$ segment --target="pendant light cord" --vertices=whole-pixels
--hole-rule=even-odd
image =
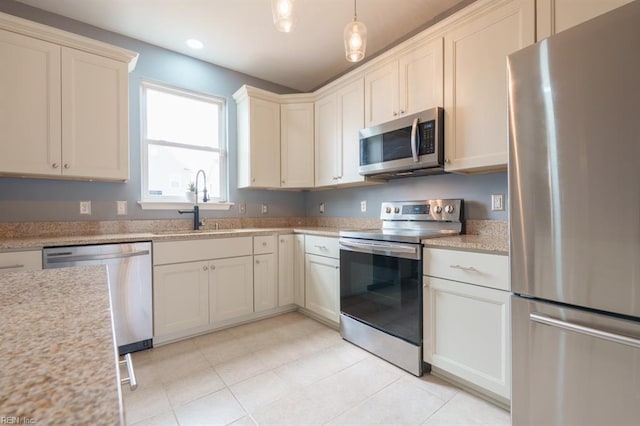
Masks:
[[[357,21],[357,6],[356,4],[357,0],[354,0],[354,21]]]

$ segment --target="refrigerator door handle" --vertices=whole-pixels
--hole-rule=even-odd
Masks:
[[[635,338],[630,337],[597,329],[557,319],[544,314],[533,312],[529,316],[532,321],[542,324],[560,328],[570,331],[589,336],[629,346],[635,348],[640,349],[640,340]]]

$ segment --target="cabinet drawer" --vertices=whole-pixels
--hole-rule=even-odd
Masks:
[[[42,253],[39,249],[34,251],[30,251],[10,252],[0,253],[0,273],[7,272],[11,272],[35,270],[42,270]]]
[[[267,236],[257,236],[253,237],[253,254],[267,254],[275,252],[275,235],[269,235]]]
[[[424,248],[424,275],[469,283],[502,290],[510,291],[510,286],[508,274],[508,256],[453,250],[430,248]]]
[[[239,237],[236,238],[202,239],[153,243],[153,251],[154,265],[169,264],[203,260],[236,257],[252,255],[252,237]]]
[[[305,239],[305,252],[311,254],[335,258],[338,259],[339,257],[339,247],[337,238],[309,235],[307,235]]]

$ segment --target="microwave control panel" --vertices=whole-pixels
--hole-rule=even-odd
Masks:
[[[431,120],[421,124],[422,142],[423,149],[420,150],[422,155],[433,154],[436,150],[436,136],[435,129],[436,125],[435,120]]]

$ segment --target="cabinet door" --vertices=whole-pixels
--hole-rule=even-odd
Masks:
[[[294,241],[294,300],[297,305],[304,307],[305,305],[305,235],[296,234]]]
[[[295,303],[295,296],[294,292],[295,280],[295,252],[294,235],[279,235],[278,246],[278,306],[290,305]]]
[[[507,79],[506,56],[534,42],[535,28],[534,0],[512,0],[508,1],[485,2],[482,12],[472,7],[469,18],[463,20],[445,35],[445,170],[450,171],[480,171],[504,169],[507,163],[508,114],[507,109],[508,83]]]
[[[209,275],[207,262],[190,262],[177,264],[158,266],[154,267],[154,278],[153,282],[154,292],[153,302],[154,308],[154,338],[160,340],[164,337],[175,338],[186,336],[190,334],[199,327],[206,327],[209,322]]]
[[[278,306],[278,292],[276,256],[272,253],[259,255],[254,256],[254,311],[258,312],[274,308]]]
[[[338,136],[337,115],[336,98],[334,92],[315,101],[315,187],[324,186],[335,185],[337,177],[336,166],[336,160],[338,153],[338,147],[337,140]]]
[[[419,47],[399,57],[399,114],[405,114],[416,113],[430,108],[443,106],[443,92],[444,88],[443,75],[443,38],[438,38]]]
[[[43,175],[59,175],[61,160],[61,132],[60,125],[61,115],[60,46],[10,32],[0,30],[0,56],[2,60],[0,71],[0,173],[13,173]]]
[[[398,106],[398,60],[393,60],[371,71],[366,73],[364,78],[365,90],[365,127],[369,127],[384,122],[391,120],[400,114]]]
[[[315,255],[307,254],[305,265],[305,291],[306,301],[305,305],[308,310],[335,323],[339,323],[339,260]]]
[[[117,180],[123,181],[129,179],[128,71],[126,63],[63,47],[62,53],[62,139],[63,175],[92,179]]]
[[[214,324],[237,317],[253,313],[253,255],[233,258],[215,260],[210,262],[210,282],[209,291],[210,323]]]
[[[538,41],[557,33],[579,24],[628,3],[633,0],[537,0],[536,5],[537,24],[536,33]]]
[[[313,103],[302,103],[298,104],[281,104],[281,186],[287,188],[296,188],[313,187],[314,183],[314,107]]]
[[[277,103],[255,98],[250,98],[249,124],[250,128],[249,136],[250,140],[250,172],[251,180],[250,185],[254,187],[273,188],[280,187],[280,107]]]
[[[498,395],[508,399],[510,394],[510,293],[478,286],[430,277],[424,277],[424,353],[424,360],[434,366]]]
[[[336,95],[338,111],[338,145],[335,162],[337,171],[337,180],[339,184],[362,182],[366,179],[358,172],[360,161],[359,131],[364,127],[364,79],[359,79],[338,90]]]

